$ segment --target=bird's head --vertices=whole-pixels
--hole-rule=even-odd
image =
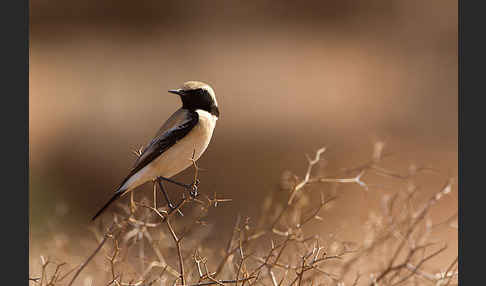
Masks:
[[[186,81],[182,87],[177,89],[169,90],[169,92],[179,95],[181,99],[183,104],[183,108],[191,110],[195,110],[199,109],[204,110],[212,114],[217,117],[219,117],[219,111],[217,102],[214,91],[208,84],[202,82],[196,81]]]

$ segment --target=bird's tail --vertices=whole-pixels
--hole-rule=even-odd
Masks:
[[[92,221],[93,221],[107,209],[112,203],[124,193],[124,190],[118,189],[110,200],[96,213],[92,219]]]

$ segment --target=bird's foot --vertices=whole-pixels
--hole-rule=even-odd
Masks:
[[[171,212],[173,212],[175,210],[178,212],[180,216],[184,216],[184,215],[181,210],[176,207],[171,203],[169,203],[168,206]]]
[[[200,183],[199,179],[197,179],[191,184],[187,185],[186,190],[189,191],[190,196],[194,199],[195,198],[199,195],[198,190],[198,188]]]

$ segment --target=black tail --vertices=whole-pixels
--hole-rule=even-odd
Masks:
[[[118,190],[110,200],[98,211],[92,219],[92,221],[93,221],[107,209],[115,200],[123,194],[123,191]]]

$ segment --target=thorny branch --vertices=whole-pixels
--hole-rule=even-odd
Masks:
[[[93,252],[80,267],[75,273],[73,277],[67,286],[71,286],[82,271],[102,248],[109,238],[112,237],[114,229],[117,224],[113,222],[106,232],[102,240],[99,244],[98,246]]]
[[[343,178],[313,177],[313,171],[327,148],[317,150],[314,158],[308,158],[307,170],[302,179],[297,176],[286,201],[270,200],[261,224],[254,228],[249,218],[238,215],[230,236],[221,253],[209,252],[211,258],[201,256],[199,249],[204,250],[201,237],[195,237],[196,249],[190,249],[192,231],[205,223],[201,222],[211,208],[232,200],[205,196],[205,200],[182,192],[181,198],[174,208],[158,207],[154,190],[153,204],[131,198],[130,207],[120,206],[125,213],[114,215],[113,223],[106,229],[97,247],[80,266],[61,276],[60,270],[64,264],[58,264],[53,274],[48,279],[47,266],[52,262],[42,259],[42,272],[39,278],[28,278],[31,282],[40,286],[55,285],[71,273],[75,272],[68,285],[72,286],[80,274],[108,242],[112,242],[111,251],[106,248],[109,274],[104,285],[128,286],[143,285],[168,285],[169,276],[176,278],[172,285],[191,286],[220,285],[270,285],[275,286],[290,285],[294,286],[330,284],[339,286],[348,285],[402,285],[414,278],[431,284],[452,285],[457,277],[457,257],[442,273],[435,273],[425,270],[428,262],[442,253],[446,246],[430,252],[435,245],[426,241],[430,233],[439,227],[450,223],[458,214],[453,215],[437,224],[426,223],[430,209],[452,190],[452,180],[448,181],[443,188],[417,209],[413,200],[419,188],[411,188],[415,173],[429,168],[412,168],[409,175],[399,175],[380,166],[384,144],[380,142],[375,145],[371,161],[350,170],[346,174],[358,173],[353,177]],[[363,176],[370,172],[404,181],[409,187],[383,199],[383,217],[379,224],[373,222],[373,237],[370,242],[350,244],[339,240],[335,235],[325,239],[316,235],[306,235],[309,224],[326,220],[321,213],[338,197],[326,195],[324,190],[319,190],[320,199],[313,206],[312,201],[316,201],[306,187],[316,183],[355,183],[367,190],[369,186],[362,181]],[[198,205],[199,214],[175,218],[174,213],[189,204]],[[375,263],[372,269],[358,268],[354,275],[348,275],[364,260],[367,265],[374,256],[387,257],[382,265]],[[140,245],[139,259],[141,263],[135,266],[129,262],[131,246]],[[193,183],[198,183],[199,168],[192,158],[195,173]],[[128,271],[119,269],[123,265],[134,272],[137,279],[132,278]],[[175,247],[175,256],[167,253],[173,240]],[[187,259],[191,255],[195,263],[192,269]],[[152,251],[153,260],[143,249]],[[370,274],[371,281],[362,278]],[[171,267],[171,263],[178,263],[178,267]],[[214,270],[210,261],[216,261]],[[332,245],[337,245],[337,250],[332,250]],[[148,248],[144,246],[143,241],[147,242]]]

